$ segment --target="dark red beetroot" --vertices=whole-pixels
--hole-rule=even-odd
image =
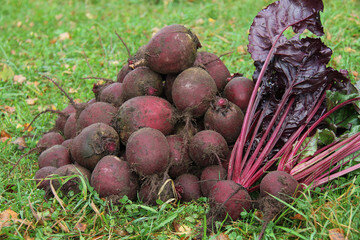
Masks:
[[[166,98],[169,102],[173,102],[172,97],[172,87],[175,80],[177,76],[177,74],[170,74],[166,75],[166,76],[164,88],[164,90]]]
[[[85,181],[89,181],[91,177],[91,172],[87,169],[83,167],[79,166],[75,166],[74,164],[71,164],[60,167],[53,174],[62,177],[68,176],[72,176],[77,175],[66,182],[65,178],[51,180],[51,181],[53,185],[56,190],[60,188],[61,191],[66,195],[71,191],[75,193],[76,194],[80,192],[81,179],[79,178],[83,178]]]
[[[130,68],[128,63],[126,63],[121,69],[117,75],[117,82],[122,83],[125,77],[128,73],[132,71],[132,68]]]
[[[37,144],[37,147],[39,150],[41,152],[55,145],[61,145],[64,140],[63,136],[60,133],[56,132],[51,132],[44,134]]]
[[[162,78],[161,75],[153,71],[149,68],[144,66],[145,67],[139,67],[135,69],[126,75],[123,82],[123,92],[124,100],[130,99],[134,97],[148,95],[155,96],[159,96],[162,94],[163,88]]]
[[[297,192],[299,185],[298,181],[294,179],[291,175],[285,172],[281,171],[272,171],[267,174],[262,180],[260,184],[260,195],[259,206],[264,215],[262,231],[259,235],[259,239],[261,239],[266,229],[267,225],[285,206],[285,205],[273,197],[274,196],[278,198],[287,203],[291,203]]]
[[[111,127],[103,123],[95,123],[83,129],[80,134],[75,137],[72,144],[70,152],[73,159],[82,166],[88,169],[93,170],[100,159],[107,155],[117,155],[120,147],[119,141],[119,137],[116,131]]]
[[[116,195],[119,197],[128,196],[128,198],[136,196],[136,188],[132,188],[131,181],[131,172],[128,163],[122,160],[115,156],[109,155],[102,158],[98,163],[92,172],[90,184],[98,192],[100,197],[106,197],[112,195]]]
[[[220,58],[214,54],[209,52],[198,52],[197,55],[194,65],[194,66],[199,67],[204,67],[205,69],[215,81],[218,91],[221,92],[224,88],[228,81],[227,80],[230,76],[230,72]]]
[[[121,83],[115,82],[117,83],[113,83],[107,86],[102,90],[101,89],[100,95],[99,97],[101,102],[105,102],[113,104],[115,107],[119,107],[124,102],[123,95],[123,84]]]
[[[219,159],[223,159],[228,155],[229,149],[225,139],[218,133],[214,131],[210,130],[205,130],[197,133],[191,140],[189,146],[189,154],[191,158],[197,165],[201,167],[205,167],[210,165],[219,164]]]
[[[139,199],[144,203],[150,205],[156,205],[156,200],[159,199],[164,202],[175,198],[174,194],[176,193],[174,188],[173,190],[172,180],[167,177],[169,176],[152,176],[151,178],[147,178],[143,183],[140,188],[139,193]]]
[[[61,145],[69,149],[69,151],[72,144],[72,140],[74,139],[68,139],[64,141]]]
[[[222,166],[218,165],[213,165],[205,168],[202,172],[200,180],[200,185],[203,196],[208,197],[212,188],[218,181],[227,179],[226,178],[227,173],[226,171]]]
[[[135,170],[138,174],[148,176],[156,174],[160,174],[164,172],[167,168],[169,163],[169,158],[170,152],[169,145],[167,141],[165,136],[158,130],[150,128],[142,128],[133,133],[130,137],[127,143],[126,148],[126,159]]]
[[[72,113],[67,120],[64,129],[64,133],[65,139],[71,139],[75,137],[76,137],[77,133],[76,120],[76,113]]]
[[[122,104],[118,112],[115,123],[116,128],[119,133],[121,140],[125,145],[130,135],[137,130],[143,127],[149,127],[160,130],[164,135],[170,134],[173,130],[176,122],[174,109],[170,103],[164,99],[158,97],[152,96],[141,96],[130,99]]]
[[[52,174],[57,170],[57,168],[52,166],[48,166],[40,169],[35,173],[34,179],[36,180],[37,188],[41,189],[48,190],[50,186],[50,181],[45,178]]]
[[[197,48],[202,47],[197,37],[188,29],[181,25],[170,25],[163,28],[158,32],[154,35],[147,45],[146,50],[145,58],[148,65],[153,71],[163,74],[178,73],[192,66],[195,60]]]
[[[254,86],[254,82],[247,78],[243,77],[233,77],[235,78],[231,79],[225,87],[224,92],[225,97],[230,101],[238,106],[244,113],[246,110],[249,102]]]
[[[171,165],[171,166],[168,173],[170,177],[174,179],[183,174],[188,172],[191,161],[188,154],[188,149],[186,145],[182,136],[178,135],[171,135],[166,137],[167,140],[170,148],[170,154],[169,161]]]
[[[201,197],[201,192],[200,187],[199,178],[194,175],[190,174],[184,174],[180,176],[175,180],[175,186],[181,197],[181,201],[187,202],[193,200],[195,200]]]
[[[110,125],[112,122],[116,114],[118,109],[111,104],[103,102],[97,102],[90,105],[89,105],[81,112],[77,121],[77,130],[81,130],[90,125],[96,123],[104,123],[108,125]]]
[[[71,160],[70,156],[69,149],[61,145],[55,145],[51,147],[42,152],[38,158],[38,164],[40,169],[44,167],[51,166],[58,168],[60,167],[71,163]]]
[[[240,134],[243,120],[244,116],[240,108],[226,99],[224,98],[216,98],[212,103],[205,114],[204,119],[204,124],[206,129],[214,130],[222,135],[228,143],[234,143]]]
[[[172,98],[175,105],[180,111],[190,112],[192,116],[197,117],[204,115],[210,104],[210,103],[215,97],[217,90],[215,82],[212,78],[204,69],[192,67],[192,68],[187,69],[178,75],[173,84],[172,89]]]
[[[62,112],[69,115],[67,117],[61,115],[57,118],[55,123],[55,127],[59,132],[63,133],[64,131],[65,124],[70,114],[75,113],[76,111],[72,104],[69,104]]]
[[[250,210],[252,205],[251,202],[251,198],[247,191],[240,185],[230,180],[222,180],[215,184],[211,190],[209,196],[211,211],[215,219],[224,220],[227,213],[234,221],[240,218],[241,212]]]

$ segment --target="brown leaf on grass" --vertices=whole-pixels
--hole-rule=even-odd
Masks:
[[[59,15],[55,15],[55,19],[58,20],[60,20],[63,16],[63,14],[57,14]]]
[[[356,53],[356,50],[353,49],[349,47],[345,47],[344,50],[345,52],[350,53]]]
[[[211,239],[216,240],[228,240],[230,239],[229,236],[223,233],[218,234],[220,235],[215,236],[215,234],[211,234]]]
[[[76,223],[75,229],[76,229],[82,232],[86,232],[85,231],[87,227],[87,224],[79,223],[77,225]]]
[[[1,106],[2,110],[0,111],[5,112],[11,114],[15,112],[15,107],[7,106]]]
[[[18,149],[21,150],[23,150],[29,146],[26,145],[25,138],[23,137],[19,137],[17,138],[12,142],[13,144],[18,145]]]
[[[0,139],[1,142],[4,142],[8,140],[9,139],[11,139],[11,135],[6,132],[5,130],[1,130]]]
[[[26,224],[26,225],[30,225],[31,223],[26,220],[18,219],[18,213],[14,212],[10,207],[9,209],[5,210],[4,211],[0,213],[0,233],[3,226],[4,227],[10,226],[15,223]]]
[[[242,45],[239,45],[237,48],[237,52],[241,54],[246,54],[247,53],[246,49],[247,48]]]
[[[35,103],[38,99],[39,98],[29,98],[25,100],[28,105],[34,105]]]
[[[13,79],[15,83],[21,84],[26,81],[26,77],[25,77],[22,75],[14,75]]]
[[[173,226],[175,230],[176,234],[181,235],[187,235],[191,234],[192,230],[189,226],[183,224],[177,221],[174,221],[173,224]]]
[[[123,237],[127,236],[128,235],[130,234],[125,230],[123,229],[114,229],[114,233],[115,233],[120,236]]]
[[[356,78],[357,78],[359,74],[358,73],[357,71],[352,71],[352,75]]]
[[[59,36],[58,40],[63,41],[71,38],[70,34],[67,32],[63,33],[62,32]]]
[[[292,217],[290,217],[290,219],[303,221],[307,220],[300,214],[297,214]]]
[[[25,123],[23,127],[24,127],[24,131],[25,129],[29,132],[32,131],[34,128],[30,125],[28,124],[30,123]]]
[[[336,229],[330,229],[329,232],[329,236],[330,240],[348,240],[348,238],[344,236],[344,230],[339,228],[334,228]]]

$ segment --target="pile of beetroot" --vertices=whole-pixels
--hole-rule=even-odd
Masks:
[[[238,219],[243,211],[250,211],[255,205],[264,212],[264,227],[284,206],[279,200],[291,202],[301,184],[317,186],[349,172],[350,170],[339,170],[343,159],[360,150],[360,134],[355,134],[324,147],[311,156],[301,159],[299,152],[303,150],[305,140],[331,111],[325,107],[326,91],[347,91],[351,85],[345,75],[327,66],[332,51],[317,38],[299,38],[299,34],[307,29],[317,35],[323,34],[319,13],[323,8],[322,1],[300,1],[282,0],[268,6],[257,15],[250,29],[249,50],[255,62],[256,70],[252,80],[230,73],[219,57],[212,53],[197,51],[202,46],[196,35],[182,25],[172,25],[164,27],[133,55],[128,60],[117,75],[117,82],[107,81],[93,85],[94,99],[84,103],[75,103],[61,87],[52,80],[70,100],[70,105],[60,112],[53,131],[46,134],[39,140],[37,150],[41,153],[38,159],[39,169],[35,176],[38,181],[38,187],[46,190],[59,189],[66,195],[70,191],[79,192],[79,177],[63,182],[57,178],[48,181],[49,175],[68,176],[78,175],[88,180],[101,197],[115,201],[125,196],[154,206],[159,198],[162,202],[195,200],[202,196],[209,197],[212,217],[223,220],[227,215],[234,220]],[[290,27],[298,34],[289,39],[283,36],[283,32]],[[260,200],[252,200],[248,192],[260,189]],[[359,99],[352,99],[343,104],[347,104]],[[351,171],[360,168],[355,164]],[[266,23],[273,24],[271,28]]]

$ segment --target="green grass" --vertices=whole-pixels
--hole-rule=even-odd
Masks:
[[[63,109],[69,102],[52,83],[40,77],[39,73],[44,73],[56,79],[74,98],[83,101],[93,98],[91,89],[96,80],[81,80],[88,75],[115,79],[117,73],[127,58],[127,53],[115,34],[115,29],[127,43],[132,53],[149,40],[153,32],[168,24],[179,23],[190,27],[199,37],[204,50],[219,54],[235,51],[222,59],[231,71],[243,73],[247,77],[251,77],[254,67],[246,50],[248,30],[256,13],[272,1],[263,0],[175,1],[106,0],[62,1],[18,1],[2,0],[0,10],[0,72],[4,76],[0,83],[0,132],[10,134],[11,139],[0,143],[2,169],[0,173],[0,213],[10,208],[18,214],[19,221],[3,227],[0,233],[0,239],[22,239],[28,237],[39,239],[58,239],[71,238],[76,239],[107,238],[150,239],[178,239],[186,235],[195,236],[204,231],[205,213],[209,210],[205,198],[189,204],[175,205],[163,205],[151,208],[124,199],[121,205],[112,206],[100,199],[89,186],[84,185],[87,194],[68,197],[60,196],[64,204],[64,210],[56,199],[44,200],[44,192],[37,189],[32,179],[38,167],[35,153],[25,157],[11,174],[7,173],[23,152],[11,142],[24,134],[24,124],[29,123],[38,112],[48,108]],[[337,180],[337,188],[329,190],[325,188],[321,191],[305,191],[301,197],[269,226],[265,239],[329,239],[329,229],[340,228],[349,239],[358,239],[360,235],[360,180],[353,176]],[[340,69],[348,69],[353,82],[358,81],[360,69],[360,19],[358,15],[359,2],[355,0],[327,0],[322,18],[326,34],[322,39],[334,52],[330,66]],[[222,232],[232,239],[252,239],[259,233],[261,226],[257,213],[245,213],[241,221],[215,225],[214,234]],[[42,134],[53,127],[56,116],[46,113],[34,123],[34,129],[27,134],[26,145],[32,149]],[[22,83],[16,83],[13,79],[13,74],[25,76],[26,80]],[[80,232],[75,226],[78,222],[84,224],[85,230]],[[58,39],[62,33],[70,33],[70,39]],[[27,104],[26,99],[36,99],[33,105]],[[15,108],[15,112],[8,112],[9,107]],[[91,68],[87,65],[85,54]]]

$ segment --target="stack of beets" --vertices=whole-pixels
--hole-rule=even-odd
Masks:
[[[249,194],[233,181],[226,180],[227,170],[227,162],[232,146],[240,134],[244,114],[254,86],[252,81],[237,74],[232,75],[217,55],[207,52],[196,52],[201,45],[196,35],[182,25],[171,25],[163,28],[153,36],[147,45],[140,47],[136,54],[130,57],[117,76],[117,82],[106,82],[95,84],[93,90],[95,98],[86,103],[77,104],[70,99],[71,104],[63,110],[56,122],[55,131],[45,134],[39,142],[37,147],[42,151],[38,160],[40,169],[34,177],[42,182],[37,186],[44,189],[50,189],[50,182],[44,179],[52,174],[63,176],[81,175],[89,180],[92,187],[104,198],[117,199],[126,195],[129,199],[142,201],[148,204],[156,204],[156,200],[169,201],[173,200],[188,201],[204,196],[210,198],[213,203],[220,202],[225,204],[225,209],[234,208],[230,215],[235,220],[244,209],[249,210],[251,206],[250,201],[239,202],[238,198],[251,200]],[[70,191],[79,192],[78,178],[74,178],[62,185],[59,180],[52,180],[55,187],[60,188],[65,194]]]

